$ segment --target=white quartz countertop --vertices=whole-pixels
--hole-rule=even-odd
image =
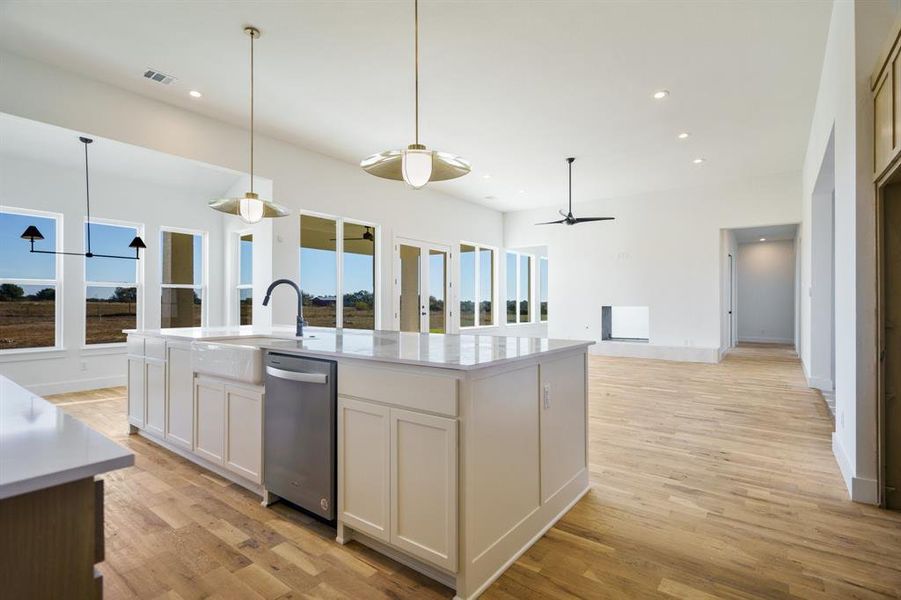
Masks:
[[[6,498],[62,484],[133,465],[134,461],[133,453],[69,415],[53,404],[0,375],[0,499]]]
[[[172,339],[244,345],[289,353],[350,358],[461,370],[472,370],[520,360],[538,355],[563,352],[586,348],[595,342],[556,339],[465,334],[425,334],[391,331],[347,330],[313,327],[305,328],[305,336],[301,340],[293,336],[293,328],[254,329],[250,327],[230,328],[186,328],[133,331],[128,332]]]

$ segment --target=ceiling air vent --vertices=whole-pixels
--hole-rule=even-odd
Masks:
[[[176,78],[173,76],[162,73],[153,69],[148,68],[143,75],[146,78],[151,80],[165,85],[169,85],[175,82]]]

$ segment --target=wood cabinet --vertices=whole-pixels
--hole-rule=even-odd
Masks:
[[[344,523],[379,540],[389,542],[390,430],[389,409],[382,405],[345,398],[338,398],[338,483],[339,517]]]
[[[143,428],[145,423],[145,400],[146,396],[145,381],[145,370],[143,357],[129,356],[127,360],[128,364],[127,371],[127,384],[128,394],[127,398],[128,410],[128,420],[130,424],[136,427]]]
[[[901,150],[901,99],[901,45],[897,34],[893,39],[893,44],[890,50],[885,54],[885,58],[871,79],[871,89],[873,101],[874,125],[874,143],[873,147],[874,161],[874,172],[877,177],[883,174],[894,161]]]
[[[225,384],[224,388],[226,412],[226,467],[238,474],[255,483],[262,483],[262,413],[263,393],[252,389]]]
[[[193,433],[194,425],[193,372],[191,362],[191,352],[190,345],[182,346],[177,346],[170,343],[167,349],[167,360],[166,427],[165,436],[167,441],[189,450],[193,450]]]
[[[339,436],[339,517],[344,524],[404,551],[417,558],[451,571],[456,570],[457,556],[457,421],[453,419],[385,406],[377,403],[339,397]]]
[[[165,435],[166,413],[166,362],[159,359],[145,358],[144,362],[145,368],[145,393],[146,411],[145,430],[155,435],[161,436]]]
[[[457,420],[404,410],[390,408],[390,543],[417,557],[453,572],[456,568],[457,548]]]
[[[207,460],[219,464],[224,464],[225,436],[225,387],[222,382],[205,378],[197,377],[194,388],[195,410],[195,429],[194,433],[196,454]]]

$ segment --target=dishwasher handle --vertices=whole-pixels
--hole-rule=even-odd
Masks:
[[[266,373],[274,377],[298,382],[320,384],[324,384],[328,383],[328,375],[319,373],[310,373],[290,371],[269,366],[266,366]]]

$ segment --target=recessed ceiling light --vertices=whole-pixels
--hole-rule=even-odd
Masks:
[[[761,242],[765,242],[766,240],[766,238],[760,238],[759,241]]]
[[[524,194],[525,192],[525,190],[524,189],[520,189],[519,192],[520,194]]]
[[[189,90],[189,95],[194,98],[198,98],[202,97],[202,93],[196,90],[191,90],[190,92]]]
[[[483,179],[490,179],[492,176],[489,174],[485,174],[481,177],[483,177]]]
[[[686,139],[691,135],[687,132],[682,132],[677,135],[678,139],[682,140]]]
[[[695,158],[692,162],[697,165],[699,165],[705,162],[705,159],[701,157],[697,157],[699,158]]]
[[[659,90],[655,92],[654,91],[653,98],[656,99],[661,99],[665,98],[669,95],[669,91],[665,89],[661,90]]]

